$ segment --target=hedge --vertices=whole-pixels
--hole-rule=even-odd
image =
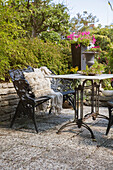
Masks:
[[[44,41],[37,38],[30,39],[28,38],[20,38],[22,39],[11,40],[5,40],[1,41],[2,43],[1,47],[0,48],[0,81],[9,81],[9,74],[8,72],[10,69],[25,68],[29,65],[33,67],[37,67],[46,66],[50,69],[52,69],[55,73],[60,74],[64,74],[70,66],[71,64],[71,50],[70,45],[66,40],[65,42],[63,41],[58,45],[49,41],[45,43]]]

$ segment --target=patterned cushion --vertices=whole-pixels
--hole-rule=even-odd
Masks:
[[[51,84],[49,78],[45,78],[44,74],[42,73],[40,69],[38,69],[34,72],[30,72],[28,73],[24,72],[24,75],[25,79],[29,82],[31,89],[32,87],[32,92],[34,93],[35,97],[38,97],[47,95],[52,93],[53,91],[51,88]]]

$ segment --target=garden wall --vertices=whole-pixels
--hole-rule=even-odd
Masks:
[[[0,86],[0,121],[12,120],[11,119],[14,113],[17,106],[18,100],[19,100],[15,90],[13,86],[13,83],[1,83]]]

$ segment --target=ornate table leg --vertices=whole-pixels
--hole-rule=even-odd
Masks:
[[[94,116],[92,116],[94,120],[97,118],[103,118],[108,120],[110,119],[106,116],[99,113],[99,93],[100,83],[101,83],[100,81],[98,85],[95,81],[94,85],[96,89],[96,92],[95,96],[96,94],[95,108],[95,112]]]
[[[73,125],[77,125],[79,129],[80,127],[81,129],[81,126],[85,127],[91,134],[91,138],[94,140],[95,140],[95,136],[94,136],[93,132],[89,126],[83,122],[83,94],[84,86],[82,85],[77,86],[79,87],[75,87],[75,115],[74,120],[67,123],[62,126],[61,127],[58,131],[57,133],[59,134],[61,131],[62,130],[66,127],[73,126]]]
[[[84,85],[86,81],[86,79],[81,86],[80,84],[77,89],[76,87],[75,90],[75,98],[76,96],[75,101],[75,108],[77,108],[77,110],[75,110],[75,119],[76,123],[78,126],[78,128],[82,128],[80,127],[82,126],[88,130],[89,130],[91,134],[91,138],[94,139],[95,139],[95,137],[92,130],[91,129],[87,124],[83,122],[83,97],[84,89]]]

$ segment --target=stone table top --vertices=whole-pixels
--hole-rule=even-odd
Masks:
[[[66,74],[64,75],[50,75],[45,77],[48,78],[57,78],[70,79],[87,79],[100,80],[106,79],[113,78],[113,74],[105,74],[90,76],[78,74]]]

